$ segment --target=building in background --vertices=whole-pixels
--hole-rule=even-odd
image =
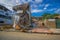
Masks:
[[[49,28],[60,28],[60,15],[59,15],[57,16],[56,16],[52,19],[45,19],[44,21],[45,25]]]
[[[12,25],[13,25],[12,16],[12,11],[5,7],[6,6],[0,5],[0,30],[8,29],[13,28]]]
[[[44,23],[47,28],[56,28],[56,22],[55,21],[57,20],[53,19],[46,19],[45,18]]]
[[[12,13],[13,12],[5,7],[6,6],[0,5],[0,25],[3,24],[7,24],[12,25],[12,14],[11,16]]]

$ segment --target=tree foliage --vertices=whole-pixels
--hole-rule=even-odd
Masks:
[[[59,14],[57,13],[52,13],[54,14],[48,13],[44,13],[42,16],[44,17],[42,18],[43,20],[46,19],[52,19],[57,16],[59,16]]]

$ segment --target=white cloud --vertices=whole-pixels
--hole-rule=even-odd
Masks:
[[[0,4],[2,4],[8,8],[8,9],[12,10],[12,8],[13,6],[23,4],[21,3],[31,2],[33,0],[27,0],[29,1],[23,0],[0,0]]]
[[[53,9],[48,9],[48,11],[54,11],[58,8],[51,8]]]
[[[0,0],[0,4],[2,4],[9,9],[12,10],[12,7],[15,5],[16,1],[14,0]]]
[[[19,0],[23,3],[27,3],[29,1],[23,0]]]
[[[43,10],[38,10],[36,9],[31,11],[32,13],[43,12]]]
[[[44,10],[48,8],[47,7],[51,4],[45,4]]]
[[[20,0],[20,2],[25,3],[31,2],[34,3],[34,1],[32,0]]]
[[[44,10],[47,9],[45,6]]]
[[[60,13],[60,8],[56,10],[55,13]]]
[[[45,7],[48,7],[49,5],[50,4],[46,4]]]
[[[35,4],[32,4],[31,6],[32,10],[33,8],[36,9],[39,7]]]
[[[22,1],[20,0],[15,0],[15,4],[17,5],[22,4]]]
[[[28,0],[28,2],[31,2],[33,0]]]
[[[37,3],[42,3],[44,1],[42,0],[34,0],[36,1],[30,0],[25,1],[27,0],[0,0],[0,4],[2,4],[8,8],[8,9],[12,10],[12,7],[16,5],[18,5],[24,3],[30,2]],[[37,8],[38,6],[36,4],[32,4],[32,7]]]
[[[36,3],[42,3],[44,1],[42,0],[35,0]]]

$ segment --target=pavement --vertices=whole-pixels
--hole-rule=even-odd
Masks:
[[[54,33],[60,33],[60,29],[54,29],[55,30]],[[53,30],[53,29],[52,29]]]
[[[18,32],[8,32],[0,31],[0,40],[60,40],[60,35],[56,35],[46,34],[42,34],[30,33]]]

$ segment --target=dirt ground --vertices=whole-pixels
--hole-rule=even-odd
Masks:
[[[33,33],[29,33],[17,32],[0,32],[0,40],[60,40],[60,35],[56,35],[46,34],[39,34]]]

